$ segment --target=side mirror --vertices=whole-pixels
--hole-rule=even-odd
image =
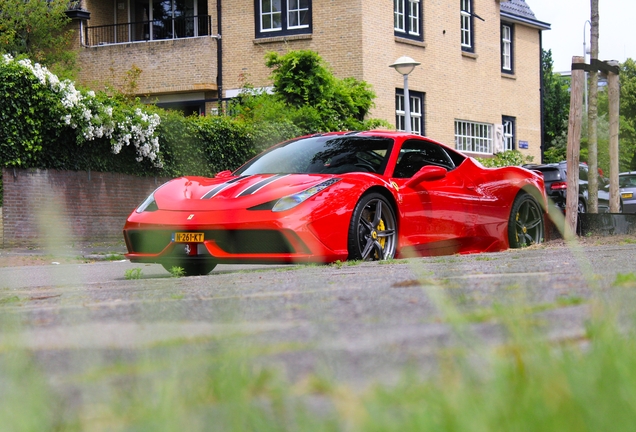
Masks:
[[[409,187],[412,188],[416,186],[425,181],[432,181],[441,179],[445,177],[447,173],[447,169],[437,166],[432,165],[428,165],[423,167],[417,172],[405,183],[405,187]]]
[[[230,177],[232,174],[233,173],[229,170],[223,170],[225,171],[218,172],[215,176],[215,178],[223,178]]]

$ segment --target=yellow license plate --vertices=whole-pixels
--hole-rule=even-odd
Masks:
[[[176,232],[173,236],[173,241],[177,243],[199,243],[204,241],[204,233],[196,232]]]
[[[622,198],[631,198],[633,197],[633,193],[623,193],[621,194]]]

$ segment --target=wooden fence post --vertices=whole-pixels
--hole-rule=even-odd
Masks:
[[[571,74],[571,91],[567,146],[567,184],[566,207],[564,234],[566,240],[573,239],[576,233],[578,206],[579,184],[579,165],[581,128],[582,122],[583,88],[585,81],[585,73],[583,69],[577,69],[573,67]],[[585,63],[584,57],[575,56],[572,60],[572,64]]]
[[[610,213],[619,213],[620,200],[619,195],[619,185],[618,181],[619,177],[619,101],[620,97],[619,82],[619,75],[610,71],[608,75],[609,116],[609,146],[610,168]],[[619,63],[615,61],[606,62],[611,66],[618,67]]]

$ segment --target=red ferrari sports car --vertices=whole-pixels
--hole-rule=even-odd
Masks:
[[[267,263],[332,262],[338,260],[380,260],[411,256],[497,251],[542,242],[544,235],[544,213],[547,203],[541,174],[520,167],[486,168],[475,160],[429,138],[392,131],[370,131],[317,134],[294,139],[275,146],[249,161],[234,172],[224,171],[211,178],[183,176],[159,186],[128,218],[123,231],[128,251],[127,258],[134,262],[160,263],[167,269],[179,265],[188,275],[207,274],[219,263]]]

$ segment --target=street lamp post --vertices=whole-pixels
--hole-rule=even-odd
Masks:
[[[404,99],[405,121],[405,132],[411,133],[411,124],[410,99],[408,85],[408,77],[415,67],[422,63],[417,62],[411,58],[406,56],[402,56],[389,66],[393,68],[404,77]]]

